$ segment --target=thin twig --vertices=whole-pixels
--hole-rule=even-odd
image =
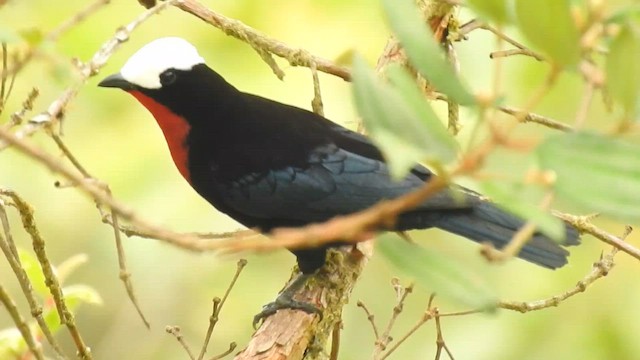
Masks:
[[[30,136],[37,132],[45,125],[53,127],[62,119],[65,108],[76,95],[80,89],[89,78],[96,75],[101,67],[103,67],[114,52],[119,48],[122,43],[126,42],[133,31],[153,15],[172,5],[175,0],[169,0],[164,2],[160,2],[157,6],[144,12],[133,21],[127,25],[118,29],[113,37],[103,44],[101,48],[94,54],[91,60],[87,63],[79,65],[79,70],[80,76],[76,83],[67,88],[56,100],[51,103],[46,111],[32,118],[30,122],[14,134],[19,140]],[[5,138],[0,140],[0,151],[9,146]]]
[[[334,326],[332,333],[331,349],[330,353],[329,360],[338,360],[339,353],[340,349],[340,335],[342,327],[342,320],[339,320]]]
[[[33,292],[31,283],[23,266],[18,256],[14,256],[17,252],[15,245],[10,237],[6,239],[0,235],[0,249],[3,253],[13,271],[30,308],[31,314],[35,319],[43,334],[51,346],[60,358],[66,358],[59,344],[55,339],[44,318],[42,306],[38,303]],[[17,207],[16,194],[8,190],[0,189],[0,195],[10,196]],[[3,221],[3,229],[9,229],[8,222],[6,216],[0,216],[0,221]],[[0,203],[0,213],[6,214],[4,206]]]
[[[528,55],[540,61],[544,61],[545,59],[542,55],[536,52],[530,50],[525,46],[519,42],[506,35],[497,29],[481,21],[476,19],[469,22],[463,25],[459,28],[458,35],[462,37],[477,29],[483,29],[491,32],[498,37],[510,44],[521,50],[525,50]]]
[[[235,273],[229,285],[226,290],[224,295],[222,299],[218,298],[217,297],[213,299],[213,306],[212,313],[209,319],[209,326],[206,333],[205,339],[202,346],[200,353],[197,359],[200,360],[204,359],[204,357],[214,329],[219,319],[219,315],[221,311],[222,307],[226,301],[230,292],[233,288],[242,271],[247,264],[247,260],[243,259],[239,259],[237,263],[237,268]]]
[[[237,345],[235,342],[231,342],[228,349],[221,353],[210,358],[209,360],[218,360],[223,358],[230,354],[236,349]]]
[[[312,79],[314,94],[314,96],[311,103],[313,111],[319,115],[324,117],[324,111],[322,98],[316,62],[312,62],[310,65],[310,69],[312,74]]]
[[[413,327],[412,327],[399,339],[395,342],[393,346],[388,349],[386,353],[380,355],[379,358],[373,358],[379,360],[384,360],[387,358],[396,350],[410,337],[421,327],[427,322],[433,318],[433,315],[431,310],[433,301],[435,294],[431,294],[428,302],[427,309]]]
[[[228,18],[206,7],[195,0],[181,0],[176,2],[175,6],[199,18],[209,24],[223,31],[228,35],[235,37],[249,44],[265,59],[264,52],[278,56],[287,60],[291,66],[298,66],[311,67],[314,63],[318,71],[334,75],[348,81],[352,78],[348,68],[338,65],[331,61],[326,59],[311,55],[304,50],[299,48],[293,48],[278,40],[271,38],[248,26],[237,20]],[[274,68],[273,63],[266,61],[280,78],[277,66]]]
[[[195,358],[193,353],[188,345],[181,332],[180,327],[176,326],[166,326],[165,329],[166,332],[174,336],[176,339],[187,353],[189,357],[190,360],[194,360],[197,358]]]
[[[380,338],[379,332],[374,320],[375,320],[374,316],[362,301],[359,300],[357,303],[357,306],[363,309],[363,310],[367,316],[367,319],[371,325],[372,329],[373,329],[374,335],[376,340]]]
[[[501,106],[497,108],[502,112],[513,116],[517,116],[519,114],[523,114],[521,122],[531,122],[535,123],[554,129],[567,132],[574,131],[574,130],[571,126],[553,119],[537,114],[529,112],[524,112],[521,110],[516,108],[504,106]]]
[[[20,314],[16,305],[2,284],[0,284],[0,304],[2,304],[9,314],[17,328],[20,332],[31,353],[38,360],[44,360],[45,358],[42,349],[41,343],[37,341],[34,335],[25,320]],[[2,241],[2,235],[0,235],[0,241]]]
[[[511,49],[495,51],[491,52],[488,56],[492,59],[497,59],[517,55],[523,55],[532,57],[540,61],[543,59],[537,58],[538,54],[527,48],[522,49],[518,48],[515,49]]]
[[[454,356],[453,356],[444,339],[442,332],[441,325],[440,316],[438,308],[433,308],[433,317],[435,321],[436,333],[437,333],[436,338],[436,344],[437,348],[435,358],[436,360],[440,359],[442,349],[444,349],[447,354],[451,360],[454,360]]]
[[[64,22],[44,36],[42,43],[50,42],[51,43],[55,42],[58,38],[66,32],[109,3],[110,3],[110,0],[96,0],[88,5],[73,16],[65,20]],[[7,74],[15,75],[28,63],[30,62],[37,53],[38,47],[31,47],[23,54],[21,59],[15,63],[11,69],[7,70]]]
[[[143,312],[137,298],[131,278],[131,274],[128,270],[127,266],[126,255],[122,241],[118,217],[115,211],[112,208],[110,212],[111,223],[114,231],[114,236],[118,258],[119,272],[119,278],[123,283],[128,296],[139,316],[147,328],[150,328],[150,324]],[[102,186],[107,195],[112,197],[111,191],[108,185],[102,183],[94,178],[65,144],[61,137],[52,131],[48,131],[49,134],[65,156],[82,175],[88,181],[93,181]],[[96,206],[102,214],[102,208],[99,202],[96,202]]]
[[[404,303],[407,297],[413,290],[413,284],[411,284],[406,287],[401,286],[398,279],[392,279],[392,284],[396,292],[397,297],[396,304],[393,309],[391,317],[386,327],[381,336],[376,339],[373,357],[375,359],[384,359],[380,357],[382,353],[393,339],[390,335],[390,333],[394,326],[397,319],[402,312],[404,307]]]
[[[29,205],[20,197],[16,193],[4,194],[10,196],[19,212],[23,227],[30,236],[32,241],[33,248],[45,278],[45,283],[49,290],[53,298],[61,323],[66,326],[71,336],[78,351],[78,356],[82,359],[92,359],[90,348],[85,343],[76,325],[73,313],[69,310],[65,301],[61,285],[46,252],[45,247],[46,243],[40,234],[35,222],[33,211]],[[4,208],[0,207],[0,211],[4,212]]]

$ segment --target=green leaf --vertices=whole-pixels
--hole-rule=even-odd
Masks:
[[[622,25],[628,22],[636,22],[636,23],[640,22],[640,4],[633,4],[635,5],[630,5],[619,10],[615,12],[604,21],[608,24],[611,23],[618,24]]]
[[[102,305],[103,302],[101,297],[97,291],[91,287],[86,285],[80,284],[75,284],[63,288],[63,292],[65,300],[70,309],[73,309],[82,303],[94,305]]]
[[[606,63],[607,81],[607,85],[613,97],[620,102],[628,114],[638,115],[638,103],[640,99],[640,28],[636,25],[628,24],[622,28],[620,32],[611,44]]]
[[[88,255],[80,253],[82,254],[77,254],[72,256],[65,260],[63,262],[56,266],[59,283],[63,285],[67,278],[77,269],[81,266],[88,262]]]
[[[69,311],[73,314],[78,306],[83,303],[95,305],[102,305],[102,299],[96,290],[86,285],[79,284],[65,287],[62,290],[65,302]],[[53,303],[53,299],[49,299],[48,306],[45,307],[43,314],[45,321],[53,333],[57,332],[61,327],[61,323],[55,304]]]
[[[508,22],[510,18],[509,10],[509,6],[510,0],[467,0],[467,5],[479,15],[484,18],[495,22],[499,24],[504,24]]]
[[[519,28],[522,32],[531,42],[535,46],[540,49],[556,63],[566,67],[575,67],[580,59],[579,33],[571,15],[571,0],[516,0],[516,16],[519,24]]]
[[[538,230],[553,239],[559,242],[564,241],[566,235],[564,222],[547,211],[535,205],[543,199],[545,190],[539,186],[503,181],[485,181],[481,184],[485,194],[495,201],[495,205],[509,212],[535,224]]]
[[[640,145],[621,141],[617,139],[589,133],[574,133],[549,138],[536,150],[542,168],[555,171],[557,178],[554,186],[557,194],[576,205],[586,212],[597,212],[605,214],[620,220],[635,223],[640,223]]]
[[[28,348],[27,345],[20,332],[17,328],[8,328],[0,330],[0,359],[22,359],[22,355],[26,355],[25,354]]]
[[[460,81],[451,64],[446,61],[440,45],[435,41],[434,36],[419,14],[419,10],[413,0],[383,0],[383,6],[391,27],[403,46],[413,66],[439,91],[445,94],[456,102],[462,105],[473,105],[477,102],[464,84]]]
[[[472,308],[491,309],[495,308],[496,302],[496,297],[478,277],[470,271],[466,270],[462,264],[456,264],[445,257],[415,244],[410,243],[394,234],[388,233],[379,237],[376,243],[378,249],[396,268],[414,279],[419,284],[427,289],[445,297],[455,300],[464,305]]]
[[[27,29],[21,30],[19,31],[20,37],[26,41],[29,45],[33,46],[37,46],[41,44],[44,39],[44,34],[41,29],[35,28],[29,28]]]
[[[421,95],[416,93],[417,89],[412,90],[403,74],[395,70],[391,70],[391,75],[400,85],[405,92],[401,93],[387,84],[382,82],[366,64],[361,57],[355,56],[353,65],[354,95],[355,104],[373,140],[381,149],[389,163],[391,173],[394,178],[403,178],[409,169],[419,161],[426,160],[437,162],[446,162],[455,159],[457,150],[455,141],[447,134],[443,134],[443,125],[439,121],[424,99],[420,100]]]
[[[19,258],[28,277],[32,284],[33,288],[37,294],[44,298],[49,297],[49,291],[47,287],[45,282],[45,278],[41,268],[40,264],[34,255],[28,252],[21,249],[18,249]]]

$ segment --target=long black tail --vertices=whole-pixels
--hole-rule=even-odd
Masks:
[[[480,243],[488,241],[499,249],[503,248],[512,238],[515,233],[525,224],[523,220],[500,209],[490,202],[480,201],[468,209],[452,210],[444,212],[415,212],[404,214],[400,219],[399,230],[414,228],[437,227]],[[542,233],[535,233],[528,243],[523,247],[518,256],[523,259],[547,268],[554,269],[561,267],[567,263],[568,251]],[[570,246],[580,244],[579,235],[576,229],[570,225],[566,223],[566,237],[563,246]]]

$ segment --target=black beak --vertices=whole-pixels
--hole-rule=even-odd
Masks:
[[[134,85],[123,78],[120,73],[116,73],[105,78],[97,85],[103,87],[119,88],[125,90],[134,90]]]

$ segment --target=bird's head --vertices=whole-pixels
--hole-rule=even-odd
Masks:
[[[155,40],[145,45],[129,58],[119,73],[108,76],[98,84],[98,86],[120,88],[126,91],[136,90],[143,91],[152,91],[170,87],[194,68],[199,65],[204,65],[204,60],[194,46],[185,40],[177,37],[168,37]]]

